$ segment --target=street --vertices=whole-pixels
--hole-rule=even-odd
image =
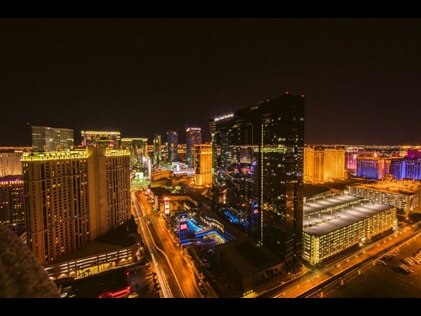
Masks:
[[[193,264],[184,254],[182,249],[176,246],[176,241],[172,235],[167,230],[164,219],[160,216],[153,213],[145,195],[141,192],[133,193],[132,197],[135,207],[135,216],[140,224],[139,227],[139,232],[144,239],[153,259],[157,274],[164,297],[174,297],[181,298],[185,297],[192,298],[200,298],[202,296],[198,288],[194,277]]]
[[[416,225],[406,226],[392,234],[385,237],[363,248],[344,258],[340,258],[335,262],[325,267],[317,269],[311,270],[303,275],[290,282],[275,285],[272,284],[272,288],[267,287],[254,292],[246,296],[246,298],[261,297],[290,298],[295,298],[312,289],[316,288],[324,282],[336,276],[344,271],[360,264],[366,260],[375,257],[386,249],[400,242],[412,234],[417,230]]]

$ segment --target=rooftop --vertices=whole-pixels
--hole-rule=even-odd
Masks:
[[[393,208],[394,207],[370,202],[363,202],[358,205],[353,205],[349,207],[341,208],[331,212],[314,214],[312,215],[304,215],[303,224],[304,228],[303,231],[308,234],[311,235],[321,236],[360,221],[364,219]]]
[[[128,150],[122,150],[108,149],[107,147],[105,155],[106,157],[123,156],[130,156],[130,151]]]
[[[303,206],[303,212],[305,216],[313,214],[317,214],[322,211],[325,210],[345,207],[351,205],[361,202],[363,199],[354,196],[341,194],[332,194],[322,197],[320,197],[307,199],[307,202]]]
[[[130,137],[128,138],[121,138],[121,141],[124,142],[139,141],[139,140],[142,141],[147,142],[148,140],[148,138],[140,138]]]
[[[405,180],[383,180],[381,181],[373,182],[369,183],[359,184],[352,186],[355,187],[370,190],[372,190],[389,193],[413,194],[421,191],[421,181]]]
[[[161,187],[151,187],[150,189],[154,195],[161,196],[167,195],[171,195],[171,191],[165,188]]]
[[[0,147],[0,153],[20,153],[25,151],[29,151],[33,148],[31,147]]]
[[[242,276],[246,277],[254,273],[275,265],[280,263],[282,261],[278,257],[263,247],[257,247],[250,239],[237,240],[216,246],[216,251],[222,252],[224,257],[228,259]]]
[[[65,160],[72,159],[84,159],[88,158],[88,154],[86,151],[82,150],[77,150],[79,151],[59,151],[43,152],[23,153],[21,161],[35,161],[56,160],[67,159]]]
[[[127,222],[124,224],[119,226],[107,233],[86,244],[79,248],[64,255],[51,263],[54,264],[83,258],[85,257],[98,255],[107,252],[111,251],[115,251],[135,245],[140,239],[137,233],[132,233],[127,231]]]
[[[81,135],[120,135],[120,131],[81,131]]]

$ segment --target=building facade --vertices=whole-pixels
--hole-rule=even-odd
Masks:
[[[379,157],[376,153],[372,156],[365,156],[357,157],[357,161],[356,176],[358,177],[375,180],[384,179],[385,175],[390,173],[390,167],[392,161],[396,160],[395,158],[391,158]]]
[[[201,144],[194,146],[194,156],[195,184],[197,186],[212,186],[212,144]]]
[[[0,224],[18,224],[25,223],[24,196],[24,184],[23,180],[21,176],[10,176],[6,177],[0,177]]]
[[[106,149],[100,146],[88,148],[88,177],[89,199],[90,219],[90,236],[93,239],[106,233],[112,229],[122,224],[129,219],[130,209],[130,168],[129,164],[130,156],[130,152],[126,150],[118,150]]]
[[[121,138],[121,149],[129,150],[130,154],[130,165],[133,171],[134,170],[144,171],[146,175],[148,168],[148,159],[149,159],[147,147],[148,145],[148,138]]]
[[[202,139],[201,128],[194,127],[190,127],[186,129],[186,164],[191,168],[193,167],[194,161],[194,145],[202,143]]]
[[[23,173],[25,194],[25,206],[27,229],[27,243],[32,252],[41,264],[49,264],[63,255],[78,248],[87,242],[105,233],[127,220],[129,216],[130,198],[129,151],[107,149],[102,146],[90,147],[85,150],[38,153],[25,153],[22,158]]]
[[[174,130],[170,130],[168,131],[167,132],[167,142],[168,150],[167,148],[168,154],[168,161],[170,162],[174,162],[178,161],[178,152],[177,154],[178,146],[178,131]]]
[[[69,150],[73,148],[74,144],[74,140],[73,129],[63,128],[55,128],[43,126],[32,126],[32,146],[34,151],[48,151],[65,150]]]
[[[366,200],[346,195],[332,196],[309,199],[304,206],[303,241],[303,259],[311,264],[316,266],[322,263],[326,260],[354,246],[362,245],[397,228],[397,211],[395,207],[369,202]]]
[[[239,110],[235,113],[214,118],[215,125],[214,140],[214,160],[213,197],[214,207],[235,225],[239,224],[255,240],[282,258],[286,271],[293,271],[301,267],[302,239],[303,166],[304,134],[304,97],[286,94],[279,97],[261,102],[253,106]]]
[[[87,157],[87,152],[72,151],[70,152],[53,152],[24,154],[22,158],[24,184],[25,190],[25,206],[27,230],[27,244],[38,261],[42,264],[47,264],[66,253],[76,249],[90,240],[89,231],[89,213]]]
[[[178,160],[184,162],[186,162],[187,157],[187,153],[186,144],[180,144],[179,143],[177,152],[178,154]]]
[[[390,168],[390,172],[394,177],[394,178],[399,180],[404,179],[421,180],[421,159],[401,158],[392,160]]]
[[[153,164],[159,166],[162,161],[162,157],[161,146],[162,142],[161,139],[161,135],[157,134],[154,136],[153,145],[153,155],[154,159]]]
[[[421,200],[421,183],[409,180],[382,180],[374,183],[353,185],[348,187],[349,194],[355,196],[367,199],[373,202],[396,207],[401,214],[407,216],[412,212],[420,212]]]
[[[345,166],[345,149],[339,148],[308,147],[304,148],[304,179],[305,183],[323,183],[338,180],[343,180],[347,178]]]
[[[107,148],[116,149],[120,149],[121,143],[121,133],[118,131],[81,131],[82,146],[88,146],[90,147],[98,145],[96,144],[103,146]]]
[[[31,147],[0,147],[0,177],[10,176],[15,175],[21,175],[23,174],[21,161],[20,160],[22,156],[23,152],[27,152],[31,150]]]

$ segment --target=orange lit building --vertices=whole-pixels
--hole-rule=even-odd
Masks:
[[[304,183],[323,183],[336,180],[341,180],[346,179],[345,160],[345,149],[329,148],[320,148],[306,147],[304,150]]]
[[[212,144],[201,144],[194,146],[194,158],[195,180],[195,186],[201,186],[212,185]]]
[[[22,166],[20,160],[22,156],[23,152],[28,152],[33,148],[29,147],[0,147],[0,177],[10,176],[15,175],[22,175]]]
[[[129,151],[105,149],[101,146],[87,148],[86,150],[27,153],[23,154],[22,160],[25,196],[25,205],[27,229],[27,244],[39,262],[44,265],[53,262],[64,254],[74,250],[128,220],[130,209],[130,198]]]

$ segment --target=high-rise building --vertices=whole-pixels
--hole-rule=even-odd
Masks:
[[[32,126],[32,146],[34,151],[45,151],[68,150],[73,148],[74,142],[73,129],[63,128],[55,128],[43,126]]]
[[[154,164],[158,166],[159,166],[162,160],[161,145],[161,135],[157,134],[154,135],[153,146],[153,150]]]
[[[375,180],[384,178],[385,174],[389,174],[390,170],[391,161],[396,159],[390,158],[386,158],[380,157],[376,154],[373,156],[365,156],[357,157],[357,161],[356,176],[368,179],[375,179]]]
[[[47,264],[68,252],[77,249],[89,240],[89,205],[88,194],[87,151],[63,151],[61,152],[52,152],[24,154],[22,158],[24,184],[25,188],[25,206],[27,230],[27,244],[37,259],[42,264]]]
[[[180,144],[179,143],[177,152],[178,156],[178,160],[184,162],[186,161],[187,157],[187,153],[186,144]]]
[[[212,185],[212,144],[200,144],[194,146],[194,156],[195,184],[197,186],[208,186]]]
[[[216,122],[213,120],[215,119],[209,119],[209,127],[211,139],[212,149],[213,154],[212,155],[212,181],[214,181],[213,179],[215,175],[215,166],[217,166],[217,160],[218,154],[216,154],[218,149],[218,145],[217,147],[215,140],[216,128]]]
[[[194,145],[203,143],[202,142],[202,138],[201,129],[202,128],[190,127],[186,129],[186,163],[189,167],[193,167],[194,161]]]
[[[282,258],[285,271],[293,271],[301,267],[302,242],[303,182],[304,116],[304,97],[288,94],[261,102],[253,106],[239,110],[235,113],[214,118],[215,126],[214,140],[216,149],[214,153],[216,162],[213,186],[214,207],[236,225],[245,227],[250,236]]]
[[[417,150],[408,150],[408,155],[404,158],[399,158],[391,160],[390,172],[394,177],[396,179],[404,179],[421,180],[421,151]]]
[[[90,235],[92,239],[104,234],[128,220],[130,211],[130,175],[129,168],[130,152],[126,150],[116,150],[108,149],[98,146],[88,148],[88,183],[89,193],[90,225]]]
[[[342,180],[346,178],[345,161],[345,150],[341,148],[306,147],[304,150],[304,181],[307,183],[322,183],[334,180]]]
[[[421,159],[421,146],[400,146],[399,149],[399,156],[402,157],[406,157],[412,159]]]
[[[25,222],[24,201],[24,184],[23,180],[21,176],[9,176],[0,178],[0,224],[16,224]]]
[[[412,212],[421,213],[421,184],[419,181],[407,180],[384,180],[380,181],[372,182],[364,184],[357,184],[349,186],[348,189],[350,195],[367,199],[375,203],[378,203],[396,207],[400,214],[407,216]]]
[[[130,151],[130,166],[137,170],[143,171],[147,170],[147,164],[148,152],[147,148],[148,138],[121,138],[121,149],[125,149]]]
[[[13,175],[22,175],[22,165],[20,161],[22,156],[23,152],[27,152],[31,150],[31,147],[0,147],[0,177],[3,177]]]
[[[127,220],[129,215],[130,197],[129,152],[124,150],[118,150],[106,149],[101,146],[87,148],[86,150],[37,153],[27,153],[23,155],[22,160],[25,194],[25,205],[27,229],[27,244],[40,263],[48,264],[57,259],[66,253],[76,249]]]
[[[101,145],[107,148],[120,149],[121,143],[121,133],[118,131],[81,131],[82,145],[85,146],[90,146]]]
[[[345,156],[346,168],[349,173],[354,176],[355,176],[357,167],[357,158],[360,157],[366,157],[373,156],[378,154],[377,152],[373,152],[365,151],[364,148],[360,147],[349,146],[344,150],[346,151]]]
[[[174,162],[178,160],[178,155],[177,151],[178,147],[178,132],[175,130],[170,130],[168,131],[167,132],[167,136],[168,156],[168,161],[170,162]]]

